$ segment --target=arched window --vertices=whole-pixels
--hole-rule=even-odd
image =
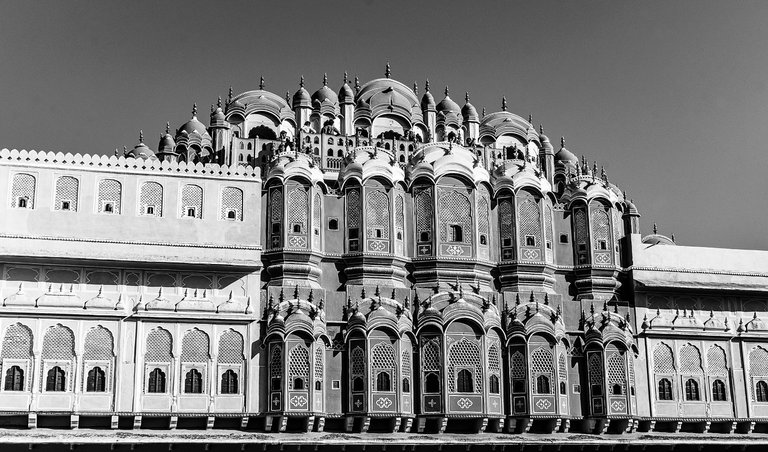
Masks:
[[[459,225],[449,225],[450,230],[449,233],[449,241],[452,242],[462,242],[463,240],[463,234],[462,227]]]
[[[352,390],[357,392],[358,391],[363,391],[364,389],[364,382],[362,377],[356,377],[353,379],[352,386]]]
[[[685,384],[685,388],[686,400],[692,401],[696,401],[700,400],[699,389],[698,382],[694,379],[688,379]]]
[[[672,391],[672,386],[670,380],[666,379],[667,378],[662,378],[658,383],[658,400],[673,400]]]
[[[304,390],[305,388],[304,378],[294,378],[292,382],[293,382],[292,389],[299,390]]]
[[[559,385],[561,395],[566,395],[567,391],[566,384],[565,382],[561,381]]]
[[[755,390],[755,396],[757,402],[768,402],[768,383],[762,380],[757,382]]]
[[[489,392],[492,394],[499,394],[500,392],[499,378],[495,375],[491,375],[489,379]]]
[[[405,393],[410,393],[410,382],[408,378],[403,378],[402,383],[402,392]]]
[[[615,395],[621,395],[623,394],[623,390],[622,385],[618,384],[614,384],[612,387],[612,394]]]
[[[726,395],[726,391],[725,384],[721,379],[715,379],[712,384],[712,397],[713,401],[727,401]]]
[[[377,374],[376,379],[376,390],[379,391],[387,392],[391,391],[391,378],[389,373],[382,371]]]
[[[24,387],[24,371],[17,365],[12,366],[6,371],[4,387],[4,390],[9,391],[23,391]]]
[[[550,382],[549,378],[545,375],[539,375],[536,379],[536,392],[539,394],[550,394]]]
[[[229,369],[223,373],[221,377],[221,383],[220,394],[238,394],[238,374],[231,369]]]
[[[192,369],[186,373],[185,380],[184,391],[185,393],[198,394],[202,393],[202,375],[197,369]]]
[[[53,391],[62,392],[66,390],[66,378],[64,370],[60,366],[55,366],[49,370],[47,374],[46,387],[46,391]]]
[[[156,368],[150,372],[149,377],[147,393],[165,393],[166,379],[165,374],[160,368]]]
[[[425,393],[440,393],[440,381],[438,375],[434,373],[430,373],[426,375],[425,384]],[[768,396],[768,391],[766,393]]]
[[[457,388],[457,392],[466,393],[470,393],[474,392],[473,379],[472,373],[467,369],[461,369],[458,373],[456,383]]]
[[[105,372],[99,367],[93,367],[88,373],[87,377],[86,392],[105,392]]]

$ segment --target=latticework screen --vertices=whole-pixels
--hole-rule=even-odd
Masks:
[[[112,203],[112,213],[119,214],[121,210],[121,198],[122,186],[119,181],[111,179],[104,179],[99,182],[98,195],[98,203],[97,208],[99,212],[104,212],[105,203]]]
[[[271,224],[280,223],[282,222],[283,206],[283,201],[282,192],[280,188],[273,188],[270,193],[270,210]]]
[[[197,329],[192,329],[185,334],[182,341],[182,345],[181,360],[184,362],[197,362],[195,363],[206,362],[209,358],[209,338],[207,334]]]
[[[147,206],[154,206],[154,216],[162,216],[163,187],[159,183],[153,182],[146,182],[141,186],[140,195],[140,212],[143,214],[147,214]]]
[[[531,354],[530,362],[531,382],[535,390],[536,386],[537,377],[543,375],[547,377],[550,383],[554,381],[554,360],[552,352],[546,347],[537,347]],[[548,388],[551,394],[555,385],[549,384]]]
[[[398,194],[395,199],[395,229],[402,231],[404,228],[404,200],[402,195]]]
[[[499,225],[500,237],[502,241],[502,245],[505,246],[505,239],[508,239],[510,244],[514,244],[514,210],[512,201],[509,199],[504,199],[499,202],[498,213],[499,211]]]
[[[188,208],[191,207],[194,209],[194,218],[202,218],[203,192],[201,186],[188,184],[182,187],[181,200],[181,216],[189,216]]]
[[[707,357],[708,365],[707,370],[710,375],[727,375],[728,371],[725,351],[721,347],[714,345],[707,351]]]
[[[32,175],[24,173],[20,173],[13,176],[13,182],[11,192],[11,207],[18,207],[18,199],[23,197],[26,201],[26,206],[30,209],[34,207],[36,184],[36,178]]]
[[[461,226],[462,230],[461,243],[472,243],[472,221],[471,217],[472,211],[470,202],[468,198],[457,190],[441,190],[438,205],[440,216],[440,240],[444,242],[454,239],[449,236],[448,229],[449,224]]]
[[[659,343],[655,348],[653,353],[654,361],[654,372],[658,374],[671,374],[675,373],[675,367],[672,349],[666,343]]]
[[[154,329],[148,334],[146,342],[145,357],[145,362],[170,362],[172,359],[172,337],[170,333],[162,328]]]
[[[367,192],[366,207],[366,226],[368,238],[377,238],[388,239],[390,235],[389,230],[390,213],[389,200],[386,194],[379,190]],[[381,236],[377,237],[377,230],[381,230]]]
[[[233,330],[229,329],[222,334],[219,339],[218,350],[218,363],[235,364],[239,364],[244,362],[243,350],[244,348],[244,341],[241,334]]]
[[[598,353],[590,354],[588,362],[589,380],[591,385],[603,385],[603,364],[601,355]]]
[[[308,196],[305,188],[300,186],[296,186],[289,191],[287,201],[289,223],[292,225],[296,224],[300,224],[302,233],[306,233],[308,213]]]
[[[512,354],[511,359],[511,375],[512,379],[522,380],[526,378],[526,373],[525,360],[524,355],[519,351],[517,351]]]
[[[753,377],[768,377],[768,350],[762,347],[756,347],[749,353],[750,375]]]
[[[325,353],[324,348],[322,343],[318,343],[315,350],[314,365],[314,377],[315,381],[324,381]]]
[[[75,357],[74,348],[74,334],[69,328],[59,325],[51,328],[46,332],[43,340],[42,357],[44,359],[71,360]]]
[[[450,376],[448,384],[448,388],[450,392],[456,392],[457,374],[462,369],[467,369],[471,371],[474,378],[474,393],[481,392],[483,385],[483,375],[481,363],[481,354],[477,343],[466,338],[462,338],[450,345],[448,352],[448,371]]]
[[[0,358],[5,359],[27,359],[31,357],[33,353],[32,347],[33,345],[33,336],[31,330],[27,327],[19,323],[14,323],[7,328],[3,339],[2,350],[0,353]]]
[[[609,389],[613,391],[613,393],[617,395],[626,393],[627,385],[625,367],[625,356],[618,350],[615,349],[608,352],[607,365],[608,372],[607,373],[608,385]],[[622,391],[618,392],[613,390],[614,385],[619,385]]]
[[[361,225],[361,204],[360,193],[358,189],[349,189],[346,197],[347,205],[347,220],[348,228],[359,228]]]
[[[228,219],[228,212],[235,210],[235,220],[242,221],[243,217],[243,192],[240,188],[232,187],[225,187],[222,191],[222,200],[221,219]]]
[[[395,351],[393,345],[386,343],[376,343],[371,349],[371,366],[372,370],[371,374],[372,382],[372,387],[376,387],[376,376],[382,371],[389,373],[390,379],[392,382],[397,380]]]
[[[62,176],[57,179],[56,184],[56,192],[54,210],[62,210],[62,201],[69,201],[70,205],[68,210],[77,211],[77,205],[79,185],[79,181],[77,178],[69,176]]]
[[[309,350],[304,344],[296,344],[289,350],[287,360],[288,378],[288,382],[291,389],[307,389],[306,384],[309,378],[310,361]],[[296,386],[295,381],[297,378],[303,380],[304,384],[301,388]]]
[[[699,350],[695,345],[687,344],[680,349],[680,373],[685,374],[697,374],[703,372],[701,357]]]
[[[417,232],[432,232],[433,217],[432,196],[432,188],[423,188],[416,191],[415,201],[414,201],[416,216],[416,222]]]
[[[100,326],[92,329],[87,333],[84,344],[84,349],[83,358],[93,360],[110,360],[114,355],[113,348],[114,346],[113,337],[110,331]]]
[[[600,241],[604,241],[608,245],[608,249],[611,249],[610,231],[611,227],[608,213],[605,206],[598,202],[592,202],[590,205],[592,225],[593,241],[595,249],[600,249]]]
[[[439,338],[434,338],[432,339],[424,339],[422,343],[422,366],[425,371],[438,371],[442,369],[440,354]]]
[[[526,191],[522,191],[520,195],[520,203],[518,208],[521,240],[526,240],[526,246],[527,242],[526,237],[531,236],[535,238],[535,246],[540,246],[542,239],[542,232],[540,212],[539,208],[538,201],[533,195]]]

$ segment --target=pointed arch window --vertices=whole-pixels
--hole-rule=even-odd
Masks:
[[[719,379],[715,379],[712,384],[712,397],[713,401],[725,401],[727,400],[725,383]]]
[[[672,386],[670,380],[665,378],[661,378],[658,383],[658,400],[668,401],[673,400],[672,390]]]
[[[691,401],[700,401],[699,387],[698,382],[694,379],[688,379],[685,384],[685,390],[686,400]]]
[[[238,394],[238,376],[236,372],[231,369],[229,369],[222,374],[221,379],[220,394]]]
[[[390,392],[392,388],[391,387],[391,378],[389,372],[382,371],[377,374],[376,379],[376,391]]]
[[[88,373],[87,377],[86,392],[104,392],[106,389],[105,381],[106,383],[106,374],[104,370],[97,366],[91,369]]]
[[[489,379],[489,392],[492,394],[499,394],[500,392],[500,387],[499,380],[498,376],[494,375],[491,375]]]
[[[66,377],[65,372],[60,366],[55,366],[49,370],[47,374],[46,385],[46,391],[62,392],[66,390]]]
[[[457,392],[464,393],[470,393],[474,392],[473,378],[471,370],[466,369],[462,369],[458,372],[456,384],[457,388]]]
[[[759,402],[768,402],[768,382],[761,380],[756,383],[755,393],[756,401]]]
[[[9,368],[6,372],[4,386],[4,390],[9,391],[23,391],[24,387],[24,371],[18,366],[14,365]]]
[[[166,377],[164,372],[160,368],[156,368],[151,371],[149,375],[148,386],[147,393],[165,393],[166,381]]]
[[[550,394],[550,382],[549,378],[545,375],[539,375],[536,379],[536,389],[538,394]]]
[[[186,373],[185,380],[184,392],[191,394],[198,394],[202,393],[202,385],[203,387],[202,375],[197,369],[192,369]]]

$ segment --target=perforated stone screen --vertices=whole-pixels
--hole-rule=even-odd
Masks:
[[[278,344],[274,344],[272,347],[270,357],[270,374],[273,379],[282,377],[282,347]]]
[[[395,199],[395,225],[396,229],[400,230],[404,230],[404,201],[402,195],[398,194]]]
[[[567,369],[566,358],[564,353],[560,353],[558,359],[558,374],[560,381],[567,381]]]
[[[672,349],[664,343],[660,343],[655,347],[653,355],[654,359],[654,372],[660,374],[670,374],[675,373],[675,367]]]
[[[195,329],[193,329],[185,333],[182,342],[182,347],[181,360],[185,362],[206,362],[209,358],[209,336],[205,332]]]
[[[147,335],[145,353],[145,362],[170,362],[172,359],[172,337],[170,333],[163,329],[154,329]]]
[[[727,375],[728,371],[725,351],[720,346],[712,345],[707,352],[707,357],[708,365],[707,370],[710,375]]]
[[[448,384],[448,388],[450,392],[456,392],[456,376],[460,369],[467,368],[472,372],[474,379],[474,392],[477,393],[481,392],[483,385],[483,375],[481,361],[481,353],[478,344],[472,340],[466,338],[462,338],[450,345],[448,352],[448,371],[450,376]]]
[[[511,359],[511,375],[512,379],[518,379],[520,380],[525,379],[526,375],[525,359],[522,353],[517,351],[512,354]]]
[[[610,351],[608,355],[607,361],[608,375],[607,373],[609,389],[616,385],[620,385],[621,389],[621,394],[626,394],[626,384],[625,359],[621,352],[617,350],[613,351]]]
[[[389,199],[385,193],[379,190],[375,190],[367,192],[366,207],[366,226],[368,238],[377,238],[388,239],[390,236],[390,227],[389,229],[390,216]],[[377,230],[381,232],[381,237],[377,237]]]
[[[300,344],[296,344],[288,351],[287,363],[289,383],[291,386],[296,378],[301,378],[306,382],[309,377],[310,360],[308,348],[304,345]],[[293,389],[301,389],[294,387],[292,386]]]
[[[314,364],[314,379],[317,381],[322,381],[324,378],[324,374],[325,362],[324,358],[325,356],[324,349],[322,344],[317,344],[315,351]]]
[[[77,211],[78,203],[79,179],[71,176],[62,176],[57,179],[56,184],[56,192],[54,210],[62,210],[63,206],[62,201],[69,201],[69,210],[73,211]]]
[[[754,377],[763,377],[768,376],[768,350],[762,347],[756,347],[749,353],[750,375]]]
[[[13,182],[11,190],[11,207],[18,207],[18,198],[25,198],[27,203],[27,208],[33,208],[34,206],[36,185],[36,179],[34,175],[23,173],[13,175]]]
[[[360,194],[358,189],[349,189],[346,197],[347,205],[347,223],[349,228],[359,228],[361,225],[361,209]]]
[[[432,339],[424,339],[422,345],[422,353],[423,357],[422,366],[425,371],[437,371],[441,370],[442,366],[441,367],[440,352],[439,339],[434,338]]]
[[[593,241],[595,249],[600,249],[599,246],[600,241],[604,241],[608,244],[610,244],[610,229],[611,229],[609,217],[605,206],[598,202],[593,202],[590,206],[591,211],[592,229],[594,241]]]
[[[3,339],[2,350],[0,354],[0,358],[5,359],[27,359],[32,356],[33,336],[31,330],[27,327],[19,323],[14,323],[7,328]]]
[[[101,360],[110,360],[113,356],[113,345],[114,347],[113,337],[110,331],[100,326],[90,329],[86,335],[84,344],[83,359]]]
[[[594,353],[589,355],[588,367],[589,373],[589,380],[591,385],[603,385],[603,364],[601,355],[598,353]]]
[[[352,375],[356,376],[365,374],[366,363],[364,350],[358,346],[352,350],[351,355],[351,371]]]
[[[396,361],[394,348],[391,344],[383,343],[376,343],[371,349],[371,366],[374,370],[371,374],[373,380],[372,387],[375,387],[376,371],[384,370],[389,372],[393,380],[396,380]]]
[[[416,213],[416,224],[418,232],[425,231],[432,231],[433,217],[432,194],[432,188],[421,188],[416,193],[414,204]]]
[[[588,243],[588,238],[587,225],[586,214],[583,209],[577,209],[574,214],[575,236],[575,242],[578,244],[584,244]]]
[[[74,358],[74,334],[69,328],[59,325],[51,328],[45,333],[43,341],[42,356],[43,359],[48,359],[71,360]]]
[[[188,208],[191,207],[194,209],[194,218],[202,218],[203,196],[203,188],[197,185],[188,184],[183,186],[181,197],[181,216],[189,216]]]
[[[270,207],[271,223],[281,223],[282,219],[283,206],[283,202],[282,191],[278,188],[276,188],[271,191],[270,198]]]
[[[148,214],[147,207],[150,206],[154,206],[154,216],[162,216],[163,206],[163,186],[156,182],[146,182],[141,186],[140,195],[140,214]]]
[[[531,378],[531,384],[536,385],[536,378],[541,375],[547,376],[550,382],[554,382],[554,359],[551,350],[545,347],[539,347],[531,352],[530,364]],[[554,385],[550,383],[549,388],[551,394],[555,386]]]
[[[218,353],[218,363],[235,364],[241,364],[244,360],[243,352],[244,346],[244,341],[241,334],[231,329],[224,332],[219,338]]]
[[[509,239],[514,244],[514,211],[512,201],[509,199],[504,199],[499,202],[498,213],[499,211],[499,226],[500,236],[502,240],[502,244],[504,244],[504,239]]]
[[[228,219],[228,213],[233,210],[235,211],[236,221],[243,221],[243,191],[236,187],[225,187],[222,191],[222,200],[221,219]]]
[[[468,198],[457,190],[440,190],[440,195],[438,205],[440,216],[440,239],[444,242],[449,241],[448,229],[447,224],[453,224],[460,225],[462,229],[462,238],[461,243],[472,243],[472,221],[471,217],[472,211],[470,202]]]
[[[484,195],[478,198],[477,216],[478,214],[478,229],[480,234],[488,235],[490,231],[489,208],[488,200]]]
[[[540,245],[542,238],[542,231],[540,213],[538,202],[530,193],[524,191],[521,195],[520,203],[518,208],[519,218],[519,222],[521,241],[527,236],[531,236],[535,237],[536,243],[536,247]]]
[[[98,212],[104,212],[105,203],[112,203],[112,212],[118,215],[121,211],[121,202],[122,186],[119,181],[111,179],[104,179],[99,182],[98,195],[98,204],[97,206]]]
[[[303,233],[306,233],[308,213],[308,196],[305,188],[297,186],[291,189],[288,194],[288,211],[289,223],[293,224],[296,223],[301,224]]]
[[[703,372],[700,350],[695,346],[687,343],[680,351],[680,372],[684,374],[701,373]]]

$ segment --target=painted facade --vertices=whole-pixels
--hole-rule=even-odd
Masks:
[[[680,246],[658,232],[642,236],[638,209],[601,169],[573,156],[562,139],[558,150],[532,122],[506,110],[479,114],[467,97],[461,108],[448,94],[436,104],[427,84],[424,94],[387,76],[364,84],[344,82],[338,93],[324,85],[311,95],[304,87],[284,98],[261,88],[234,95],[212,108],[208,127],[194,116],[173,134],[168,126],[154,151],[143,140],[120,156],[0,150],[0,326],[1,420],[32,425],[63,415],[76,427],[86,420],[113,427],[184,426],[193,423],[269,430],[402,431],[610,432],[670,430],[753,432],[768,428],[768,252]]]

